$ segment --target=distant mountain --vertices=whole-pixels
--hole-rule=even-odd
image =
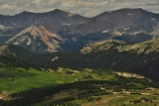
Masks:
[[[59,49],[60,49],[59,42],[61,42],[65,40],[59,36],[57,36],[57,35],[50,32],[43,26],[35,27],[37,26],[31,26],[27,28],[22,31],[7,41],[6,43],[11,44],[18,45],[28,49],[29,50],[34,51],[32,52],[42,53],[40,52],[44,53],[51,52],[56,52],[58,48]]]
[[[107,29],[112,29],[112,28],[118,32],[133,33],[145,32],[150,33],[153,29],[154,31],[154,27],[158,24],[157,23],[155,23],[159,21],[159,15],[157,14],[153,14],[155,13],[148,12],[139,8],[140,9],[122,9],[110,12],[105,12],[93,18],[95,20],[98,22],[100,21],[106,26],[107,24]]]
[[[159,14],[155,14],[141,9],[122,9],[114,11],[109,12],[105,12],[99,15],[92,18],[86,18],[77,14],[75,14],[57,9],[53,11],[45,13],[39,13],[23,12],[19,14],[12,16],[8,16],[0,15],[0,44],[8,43],[21,46],[31,51],[42,54],[46,53],[62,51],[70,51],[75,50],[87,44],[94,43],[92,42],[100,41],[113,38],[122,40],[128,42],[139,42],[149,40],[159,35],[158,27],[159,19]],[[128,37],[132,35],[137,37],[130,37]],[[127,35],[126,37],[122,37],[123,35]],[[140,35],[142,32],[142,36]]]

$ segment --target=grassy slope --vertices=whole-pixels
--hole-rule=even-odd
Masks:
[[[72,82],[82,80],[87,80],[87,78],[83,77],[89,75],[89,73],[91,73],[92,79],[100,80],[103,79],[109,79],[114,77],[115,76],[105,72],[103,74],[99,76],[98,74],[89,72],[88,70],[79,71],[68,69],[63,68],[59,68],[56,70],[48,69],[45,71],[39,71],[33,68],[28,69],[30,70],[26,70],[23,68],[5,68],[0,70],[0,74],[4,76],[1,76],[0,79],[1,79],[0,86],[0,92],[4,91],[5,89],[6,91],[19,92],[25,90],[27,90],[33,88],[37,88],[46,86],[51,85],[53,85],[61,83]]]
[[[103,106],[107,105],[108,106],[112,106],[117,104],[122,105],[126,104],[131,106],[130,101],[137,101],[141,99],[141,98],[145,98],[149,100],[148,102],[143,103],[139,101],[138,105],[148,105],[150,100],[152,100],[151,104],[155,104],[159,103],[154,101],[158,99],[154,94],[158,94],[159,88],[158,90],[159,84],[150,81],[150,80],[143,78],[144,79],[132,78],[130,76],[135,76],[132,74],[128,75],[131,78],[125,78],[121,76],[116,75],[116,72],[111,71],[107,70],[106,71],[100,70],[86,69],[80,70],[76,70],[65,68],[59,68],[56,70],[48,69],[41,71],[31,68],[27,71],[22,68],[7,68],[5,69],[1,69],[0,73],[4,75],[1,79],[0,88],[1,93],[0,96],[8,96],[8,94],[12,94],[16,96],[10,96],[14,99],[5,103],[12,104],[16,104],[16,106],[21,106],[21,104],[32,105],[42,106],[47,105],[54,105],[52,104],[61,105],[68,104],[72,106],[78,105],[91,106],[99,105]],[[148,97],[139,93],[151,93],[152,95]],[[133,93],[131,94],[126,94],[120,93],[124,91]],[[148,90],[149,87],[155,87],[154,90]],[[17,94],[22,97],[16,99]],[[125,72],[122,72],[123,75],[128,74],[128,73],[123,74]],[[6,74],[6,78],[4,77]],[[10,98],[6,98],[7,100]]]
[[[141,53],[144,54],[148,54],[152,52],[154,53],[155,52],[159,52],[159,38],[154,38],[154,39],[143,42],[137,43],[133,43],[131,44],[116,40],[107,40],[102,42],[98,42],[93,44],[88,45],[82,48],[80,51],[82,54],[88,54],[92,52],[106,51],[107,50],[111,49],[113,47],[115,50],[116,48],[118,52],[122,52],[126,51],[127,52],[131,52],[133,51],[134,53],[141,54]]]

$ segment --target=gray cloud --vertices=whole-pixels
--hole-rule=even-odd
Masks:
[[[17,14],[23,11],[38,12],[46,12],[51,11],[57,8],[63,10],[68,11],[82,15],[88,17],[92,17],[106,11],[110,11],[123,8],[142,8],[148,11],[159,13],[159,1],[157,0],[21,0],[23,1],[15,0],[10,1],[6,0],[0,0],[0,14],[8,15],[12,15]]]

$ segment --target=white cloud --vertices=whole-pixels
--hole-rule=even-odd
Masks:
[[[16,10],[17,9],[17,5],[13,4],[15,5],[5,4],[1,6],[1,9],[4,10]]]

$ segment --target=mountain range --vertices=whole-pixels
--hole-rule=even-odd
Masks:
[[[46,13],[37,13],[25,12],[12,16],[8,16],[0,15],[0,93],[0,106],[9,106],[13,105],[18,106],[28,105],[47,106],[76,106],[95,105],[114,106],[118,104],[122,106],[129,105],[159,105],[159,76],[159,14],[155,14],[141,9],[130,9],[127,8],[119,10],[101,13],[97,16],[91,18],[87,18],[79,15],[57,9]]]
[[[9,44],[18,45],[24,48],[36,53],[43,54],[62,51],[72,51],[80,48],[85,45],[104,40],[109,39],[113,39],[121,40],[132,43],[145,41],[157,37],[159,33],[158,29],[159,29],[158,25],[159,21],[159,14],[152,13],[139,8],[137,9],[132,9],[124,8],[126,9],[115,10],[117,11],[106,12],[102,13],[97,16],[91,18],[87,18],[79,15],[57,9],[46,13],[33,13],[25,11],[19,14],[12,16],[8,16],[0,15],[0,45],[5,43]]]

